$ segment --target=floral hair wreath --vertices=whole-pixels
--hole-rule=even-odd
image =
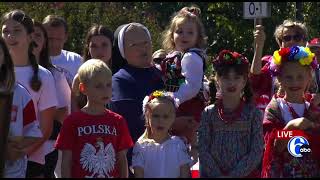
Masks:
[[[249,63],[248,59],[244,56],[243,55],[236,52],[232,52],[229,50],[223,50],[219,53],[218,57],[213,60],[213,66],[216,67],[224,65],[232,65],[236,64],[238,65],[243,64],[248,65]]]
[[[283,62],[298,62],[303,66],[311,66],[314,70],[317,66],[317,61],[314,53],[312,53],[308,47],[298,46],[294,46],[290,48],[282,48],[278,50],[273,53],[273,57],[270,66],[270,70],[274,75],[278,75],[279,74],[279,70]]]
[[[166,98],[174,103],[174,101],[172,97],[170,96],[169,92],[164,91],[160,90],[157,90],[153,92],[148,96],[145,96],[145,97],[143,101],[143,114],[145,114],[147,105],[149,103],[154,99],[157,98]]]

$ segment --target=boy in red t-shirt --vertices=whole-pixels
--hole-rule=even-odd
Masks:
[[[93,178],[128,177],[128,168],[126,156],[127,150],[133,146],[133,142],[129,133],[126,121],[123,117],[105,108],[105,104],[109,103],[111,96],[111,78],[112,74],[110,70],[104,62],[96,59],[92,59],[87,61],[80,67],[78,72],[80,81],[79,88],[80,92],[87,96],[87,103],[79,112],[74,112],[66,118],[64,122],[56,143],[56,148],[62,151],[62,163],[61,167],[62,173],[62,177],[73,178],[78,177],[82,178],[91,177]]]

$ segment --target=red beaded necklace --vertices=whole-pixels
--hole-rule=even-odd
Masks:
[[[228,114],[225,113],[223,104],[222,99],[219,99],[217,102],[218,116],[219,114],[220,119],[226,123],[229,123],[233,121],[238,120],[238,118],[240,118],[242,110],[243,110],[244,104],[244,100],[241,99],[239,104],[235,110]]]
[[[288,107],[291,114],[293,118],[293,119],[300,118],[300,117],[296,112],[292,106],[284,99],[285,102]],[[307,114],[307,109],[305,101],[304,100],[304,105],[305,109],[304,107],[304,113],[302,117],[308,117],[306,116]]]

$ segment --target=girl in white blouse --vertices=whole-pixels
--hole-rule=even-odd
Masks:
[[[133,169],[135,177],[156,178],[167,178],[190,177],[190,166],[192,162],[191,157],[189,156],[187,147],[183,140],[179,137],[170,135],[169,131],[175,119],[175,108],[173,100],[170,97],[167,92],[159,91],[154,91],[151,95],[144,98],[143,105],[143,111],[146,121],[146,129],[143,135],[139,138],[134,147],[133,151],[132,164],[131,169]]]

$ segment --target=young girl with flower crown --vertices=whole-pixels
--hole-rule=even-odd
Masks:
[[[273,74],[277,76],[280,86],[284,92],[284,96],[280,95],[274,96],[266,109],[263,122],[263,128],[264,132],[266,147],[263,158],[262,177],[315,177],[320,175],[319,162],[319,146],[320,148],[319,140],[320,136],[319,127],[319,107],[320,99],[319,94],[309,97],[305,93],[312,76],[312,71],[317,65],[314,55],[309,48],[298,46],[294,46],[290,48],[282,48],[278,51],[274,52],[272,61],[270,67]],[[286,147],[288,140],[276,139],[276,134],[278,130],[303,130],[310,145],[311,153],[305,154],[301,157],[294,157],[290,155]]]
[[[207,106],[203,112],[198,131],[198,144],[200,177],[259,177],[260,173],[259,169],[259,165],[262,159],[263,147],[262,114],[251,102],[251,94],[248,82],[249,63],[246,57],[236,52],[232,52],[228,50],[222,50],[216,60],[213,61],[215,86],[219,91],[220,94],[212,105]]]
[[[146,129],[142,136],[138,140],[133,149],[132,165],[135,177],[154,178],[176,178],[181,177],[183,178],[190,177],[190,167],[191,159],[187,151],[187,146],[180,137],[170,135],[169,131],[175,119],[175,108],[173,100],[166,91],[155,91],[150,95],[145,97],[143,101],[143,112],[146,122]]]
[[[164,39],[163,44],[164,48],[168,53],[166,60],[162,61],[161,66],[162,73],[164,74],[165,84],[166,90],[172,92],[172,97],[174,98],[175,104],[178,108],[176,113],[177,117],[173,125],[173,133],[177,135],[186,137],[189,143],[195,148],[196,134],[196,130],[199,124],[201,113],[205,106],[205,101],[203,95],[203,83],[205,68],[205,58],[206,56],[204,51],[206,44],[206,37],[204,31],[204,27],[200,19],[200,9],[196,7],[192,6],[190,7],[185,7],[175,14],[171,21],[170,25],[164,34]],[[172,57],[179,57],[175,59]]]

